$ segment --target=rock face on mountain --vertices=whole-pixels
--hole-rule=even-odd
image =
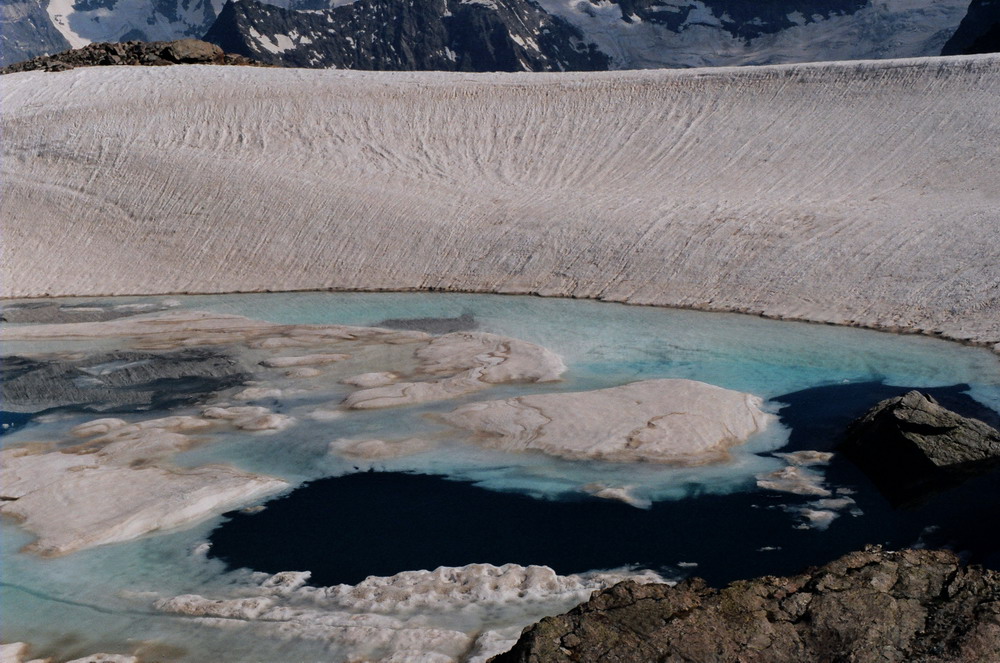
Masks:
[[[364,0],[327,10],[293,11],[250,0],[228,1],[205,38],[227,50],[274,64],[305,67],[328,67],[375,70],[532,71],[597,70],[608,69],[609,58],[585,41],[582,33],[560,18],[549,15],[532,0],[475,0]]]
[[[19,62],[36,56],[42,53],[54,53],[69,49],[71,45],[53,24],[45,10],[46,0],[5,0],[0,6],[0,66],[9,63]]]
[[[571,22],[612,58],[612,69],[770,64],[826,60],[874,59],[937,55],[969,10],[969,0],[940,0],[933,2],[898,0],[770,0],[766,3],[749,0],[614,0],[579,2],[572,0],[538,0],[546,10]]]
[[[512,650],[492,659],[493,663],[550,663],[578,661],[646,662],[650,661],[689,662],[799,663],[803,661],[849,661],[863,663],[961,661],[965,663],[994,663],[1000,646],[1000,574],[976,567],[963,567],[952,553],[920,550],[888,552],[873,547],[790,578],[766,577],[734,583],[720,590],[709,587],[700,579],[686,580],[677,585],[622,583],[594,595],[589,601],[563,615],[546,618],[525,630]]]
[[[872,0],[780,0],[764,3],[741,0],[610,0],[451,0],[363,0],[329,9],[297,4],[285,11],[253,0],[230,0],[206,37],[229,50],[263,58],[275,64],[381,69],[536,70],[717,66],[938,55],[965,17],[970,34],[981,32],[977,0],[970,14],[968,0],[939,0],[935,2],[876,2]]]
[[[1000,0],[972,0],[968,12],[955,33],[945,45],[942,51],[943,55],[970,54],[996,52],[1000,49]]]
[[[145,42],[133,41],[121,43],[98,43],[52,55],[41,56],[0,69],[0,74],[37,70],[62,71],[82,66],[135,65],[157,66],[177,64],[206,64],[258,66],[262,64],[241,55],[228,54],[216,45],[201,40],[185,39],[169,42]]]
[[[1000,465],[1000,432],[979,420],[963,417],[941,406],[932,398],[912,390],[903,396],[882,401],[853,423],[848,429],[842,450],[869,474],[885,495],[895,502],[907,502],[952,485]]]
[[[221,0],[13,0],[0,7],[1,65],[102,41],[167,40],[211,34],[211,40],[229,49],[237,43],[246,45],[245,55],[268,57],[271,64],[401,69],[496,70],[623,69],[783,63],[851,59],[890,58],[991,51],[1000,48],[1000,27],[996,27],[997,0],[937,0],[665,0],[355,0],[269,0],[265,6],[253,0],[237,0],[230,7]]]

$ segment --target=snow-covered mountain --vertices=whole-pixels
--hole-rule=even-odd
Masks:
[[[991,51],[1000,48],[1000,0],[600,0],[284,0],[270,0],[267,7],[256,0],[62,0],[6,0],[0,8],[1,64],[94,41],[163,40],[206,35],[223,47],[278,64],[323,67],[332,66],[371,69],[524,69],[537,70],[711,66],[900,57]]]
[[[301,11],[284,9],[252,0],[229,1],[204,39],[222,46],[225,51],[245,55],[267,63],[307,67],[395,70],[522,71],[604,70],[610,65],[610,59],[584,40],[582,32],[561,18],[548,14],[534,0],[362,0],[336,8]]]
[[[570,21],[612,58],[613,68],[681,67],[786,63],[822,60],[874,59],[938,55],[969,9],[967,0],[539,0],[547,10]]]
[[[45,9],[45,0],[5,0],[0,5],[0,66],[29,59],[40,54],[58,52],[71,48],[70,44],[52,23]]]

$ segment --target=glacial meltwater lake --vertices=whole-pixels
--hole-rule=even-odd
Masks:
[[[959,413],[1000,427],[1000,357],[987,350],[929,338],[747,316],[532,297],[427,293],[285,293],[267,294],[8,301],[3,304],[3,429],[4,466],[0,614],[3,642],[28,642],[33,656],[66,659],[96,652],[139,654],[142,661],[482,660],[505,649],[527,623],[568,609],[616,578],[654,573],[668,581],[698,574],[714,584],[764,574],[790,574],[866,545],[948,547],[970,560],[1000,569],[1000,471],[913,505],[893,506],[853,464],[834,452],[848,423],[879,401],[918,388]],[[663,379],[692,380],[759,397],[769,422],[747,440],[703,461],[672,463],[551,452],[518,428],[505,439],[453,424],[452,412],[506,399],[593,391]],[[114,484],[161,473],[149,495],[172,495],[168,475],[198,476],[220,468],[288,484],[256,499],[202,497],[200,487],[185,489],[207,509],[178,525],[147,526],[122,503]],[[15,463],[43,453],[58,460],[33,479]],[[90,529],[75,538],[59,533],[58,522],[85,522]],[[52,481],[63,511],[31,490],[51,490],[33,483]],[[80,425],[106,418],[100,437]],[[517,372],[496,357],[519,353]],[[88,472],[117,478],[89,485]],[[394,332],[371,334],[354,327],[383,327]],[[434,345],[449,333],[457,345]],[[81,542],[98,529],[106,539]]]

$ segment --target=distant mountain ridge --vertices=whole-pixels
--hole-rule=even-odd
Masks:
[[[607,70],[611,60],[592,44],[586,44],[581,32],[561,18],[550,15],[532,0],[477,0],[363,0],[330,9],[300,11],[283,9],[253,0],[228,1],[205,39],[230,51],[273,64],[309,67],[391,70],[526,71]]]
[[[1000,0],[355,0],[186,0],[6,0],[0,7],[0,65],[95,42],[136,40],[153,41],[202,36],[228,50],[284,66],[372,69],[515,70],[545,71],[739,65],[921,56],[1000,51]]]

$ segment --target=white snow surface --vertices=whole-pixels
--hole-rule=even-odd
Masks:
[[[73,26],[70,25],[70,20],[76,12],[73,6],[75,0],[49,0],[46,10],[52,23],[68,42],[72,48],[79,48],[88,44],[91,40],[81,36],[75,32]]]
[[[434,289],[586,297],[633,303],[745,311],[774,316],[936,333],[996,346],[1000,336],[1000,55],[699,70],[524,75],[318,71],[227,67],[97,68],[5,75],[2,90],[4,258],[0,270],[4,297],[321,289]]]

